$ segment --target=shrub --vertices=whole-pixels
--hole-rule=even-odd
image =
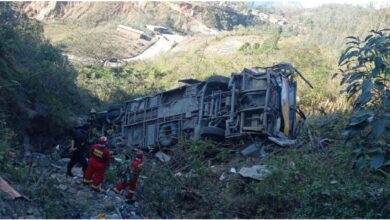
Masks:
[[[356,167],[359,168],[367,167],[372,169],[376,169],[390,164],[390,152],[387,145],[390,132],[390,93],[388,80],[390,73],[390,31],[385,29],[378,31],[371,31],[369,35],[363,40],[353,36],[346,38],[350,40],[347,44],[348,46],[341,55],[339,62],[343,76],[341,83],[347,86],[341,91],[346,93],[354,106],[353,114],[347,127],[344,133],[347,143],[354,146],[354,154],[356,157]]]

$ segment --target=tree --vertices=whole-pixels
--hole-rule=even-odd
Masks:
[[[18,10],[14,10],[16,3],[0,2],[0,110],[10,127],[18,132],[20,136],[27,134],[31,135],[37,146],[41,145],[49,147],[53,143],[59,141],[55,139],[63,134],[64,129],[71,126],[70,120],[74,118],[74,114],[86,109],[85,100],[81,98],[81,93],[88,97],[88,94],[79,89],[75,83],[77,73],[73,67],[62,55],[60,50],[52,45],[44,38],[42,25],[39,21],[30,19]],[[47,140],[53,142],[51,143],[43,143]],[[44,141],[42,137],[47,137]]]
[[[342,91],[348,94],[348,99],[352,101],[354,108],[349,124],[343,133],[347,143],[352,144],[355,148],[353,152],[356,156],[356,167],[361,168],[367,165],[372,169],[377,169],[383,166],[390,165],[390,150],[386,143],[388,141],[390,132],[390,92],[389,88],[390,64],[390,35],[389,28],[377,31],[371,31],[369,35],[363,40],[352,36],[346,38],[350,40],[347,44],[348,46],[344,51],[339,60],[340,69],[343,76],[341,84],[346,86]]]

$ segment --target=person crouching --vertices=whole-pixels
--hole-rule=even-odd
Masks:
[[[84,179],[83,181],[85,185],[88,185],[92,183],[91,187],[93,191],[100,192],[100,186],[104,179],[106,169],[108,168],[110,161],[110,153],[108,148],[106,144],[107,142],[107,137],[103,136],[101,136],[98,141],[98,144],[93,145],[90,149],[89,151],[89,155],[88,166],[86,171],[84,175]]]
[[[127,203],[131,203],[135,201],[133,197],[136,189],[138,179],[142,170],[142,166],[144,161],[144,154],[141,150],[136,153],[136,158],[132,163],[130,167],[128,168],[129,176],[126,180],[122,182],[117,184],[113,189],[114,192],[119,193],[128,185],[129,189],[128,187]]]

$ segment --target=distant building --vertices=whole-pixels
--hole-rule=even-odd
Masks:
[[[118,25],[116,30],[128,36],[133,39],[142,39],[148,40],[152,39],[143,32],[144,31],[139,30],[123,25]]]

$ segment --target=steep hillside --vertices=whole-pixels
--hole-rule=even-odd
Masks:
[[[78,88],[75,83],[77,72],[69,62],[63,57],[58,49],[54,47],[44,38],[42,25],[32,20],[12,9],[12,5],[8,3],[0,3],[0,10],[0,55],[0,121],[5,122],[10,128],[15,129],[18,140],[23,140],[25,145],[29,145],[31,140],[36,148],[43,150],[48,148],[57,141],[61,140],[61,136],[65,134],[64,130],[74,124],[77,115],[88,109],[86,105],[91,100],[88,92]]]
[[[303,41],[312,41],[320,45],[335,47],[339,47],[343,45],[347,36],[365,36],[368,31],[386,28],[390,27],[390,8],[386,8],[378,9],[347,5],[335,4],[330,4],[319,7],[310,9],[300,9],[287,11],[283,11],[289,19],[289,23],[285,28],[285,32],[291,36],[296,36]]]
[[[105,57],[132,57],[139,54],[152,45],[156,38],[151,41],[143,39],[136,39],[130,38],[117,30],[119,24],[128,26],[143,31],[148,35],[153,37],[154,33],[147,29],[145,25],[159,25],[164,26],[175,32],[182,34],[202,33],[205,34],[214,34],[221,30],[230,30],[239,25],[248,25],[252,23],[254,17],[246,11],[239,10],[240,6],[244,7],[246,4],[238,3],[221,5],[214,3],[157,2],[31,2],[19,4],[21,10],[31,18],[36,18],[44,23],[45,34],[54,44],[59,46],[67,53],[74,55],[85,57],[91,57],[91,54],[103,53],[101,51],[106,51]],[[230,7],[231,4],[236,7]]]
[[[240,24],[245,25],[250,23],[251,17],[236,10],[228,6],[218,7],[217,4],[212,3],[158,2],[86,2],[33,2],[20,5],[22,9],[29,17],[48,22],[58,20],[67,22],[72,21],[77,21],[77,23],[94,26],[114,21],[121,21],[139,28],[148,23],[167,26],[174,29],[185,31],[192,31],[199,28],[198,26],[207,26],[207,28],[216,28],[220,30],[230,30],[235,26]]]

